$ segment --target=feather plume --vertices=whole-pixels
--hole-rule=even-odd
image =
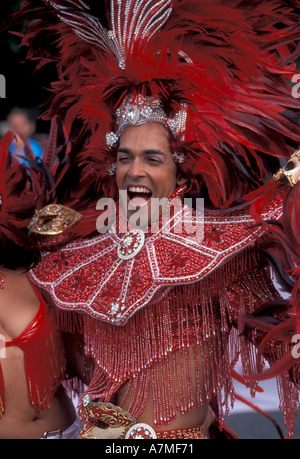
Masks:
[[[67,132],[73,132],[71,148],[72,164],[90,169],[91,162],[96,165],[95,172],[89,177],[96,182],[100,166],[104,167],[102,153],[91,155],[93,148],[100,145],[100,152],[105,148],[105,133],[112,130],[116,105],[130,92],[159,95],[167,112],[175,112],[183,101],[188,105],[188,120],[184,142],[179,144],[185,151],[194,173],[191,178],[193,183],[204,183],[214,207],[224,207],[241,201],[247,192],[262,184],[265,179],[279,164],[276,158],[289,156],[300,140],[298,101],[291,97],[291,87],[289,83],[295,72],[295,66],[291,59],[296,56],[300,34],[297,12],[299,2],[258,1],[216,0],[209,2],[202,0],[142,1],[103,2],[99,7],[93,2],[43,1],[34,2],[27,0],[18,16],[30,20],[22,43],[29,47],[29,58],[38,60],[40,66],[51,61],[57,66],[58,79],[53,85],[52,105],[45,118],[56,116],[66,125]],[[205,154],[214,167],[206,172],[207,164],[200,160]],[[74,126],[78,126],[77,132],[84,130],[86,143],[82,143],[82,136],[76,136]],[[41,20],[47,16],[47,25]],[[106,151],[106,157],[115,152]]]

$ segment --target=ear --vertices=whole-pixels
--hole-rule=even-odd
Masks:
[[[181,174],[179,172],[177,175],[176,182],[178,186],[184,185],[187,181],[188,179]]]

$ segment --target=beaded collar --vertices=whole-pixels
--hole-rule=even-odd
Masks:
[[[138,231],[122,235],[112,232],[70,244],[56,253],[44,253],[40,262],[31,272],[30,276],[34,283],[49,292],[55,304],[60,308],[72,311],[83,311],[95,318],[112,324],[123,325],[140,309],[165,292],[162,287],[171,288],[176,285],[194,283],[200,281],[242,250],[254,244],[257,239],[263,235],[264,231],[245,210],[236,212],[204,212],[204,232],[192,240],[184,231],[180,234],[174,232],[176,225],[183,223],[182,228],[186,228],[185,223],[193,221],[193,212],[187,209],[183,217],[181,212],[173,214],[168,228],[151,234],[142,234]],[[282,198],[278,197],[267,204],[262,214],[264,219],[279,219],[282,214]]]

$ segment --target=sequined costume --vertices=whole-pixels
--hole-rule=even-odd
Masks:
[[[254,344],[258,345],[264,336],[262,332],[247,330],[242,316],[253,314],[263,303],[280,297],[270,278],[268,266],[264,266],[256,251],[255,240],[264,233],[247,212],[225,213],[222,217],[214,212],[205,216],[204,238],[201,243],[189,242],[186,238],[171,232],[148,235],[141,250],[129,260],[122,260],[117,251],[128,233],[123,236],[113,233],[70,244],[57,253],[45,254],[41,263],[31,273],[32,281],[50,294],[55,304],[69,316],[74,310],[83,312],[82,321],[86,353],[97,363],[93,379],[84,396],[84,401],[96,399],[108,403],[126,381],[131,381],[127,392],[131,394],[129,412],[137,419],[141,413],[148,398],[149,384],[153,385],[154,426],[161,426],[174,418],[176,410],[187,412],[193,408],[193,390],[191,381],[182,382],[179,369],[195,365],[199,376],[200,364],[205,367],[205,391],[208,401],[217,398],[220,425],[224,420],[223,392],[225,396],[225,411],[227,415],[234,399],[232,376],[238,357],[242,358],[245,379],[257,374],[258,365],[264,362],[257,362]],[[298,389],[291,387],[289,376],[283,373],[278,379],[282,404],[285,408],[285,418],[291,432],[294,426],[295,408],[298,402]],[[290,343],[277,347],[275,340],[263,355],[270,363],[278,360],[290,351]],[[275,220],[281,217],[283,199],[277,199],[269,203],[263,218]],[[196,402],[201,406],[203,394],[199,383]],[[293,365],[294,379],[299,380],[299,368]],[[248,383],[254,395],[257,382]]]
[[[223,426],[223,396],[227,413],[234,398],[232,377],[237,359],[242,358],[245,381],[255,393],[257,374],[265,357],[270,364],[279,362],[292,351],[288,340],[278,342],[278,336],[265,346],[263,354],[256,359],[257,351],[271,327],[262,327],[258,319],[254,328],[246,322],[265,305],[280,298],[270,279],[268,265],[260,256],[257,243],[267,238],[270,221],[279,221],[284,213],[284,202],[290,190],[279,182],[263,185],[280,163],[276,158],[288,158],[300,142],[298,102],[293,99],[288,81],[294,75],[300,35],[297,26],[297,1],[290,7],[289,2],[223,1],[182,0],[152,1],[111,0],[100,5],[82,0],[56,1],[39,1],[39,10],[34,10],[30,1],[24,3],[21,17],[31,20],[37,13],[39,21],[29,24],[22,43],[30,46],[29,57],[42,65],[55,62],[59,78],[53,85],[53,95],[47,116],[63,127],[66,140],[61,147],[65,156],[57,184],[57,203],[67,205],[83,214],[83,218],[64,237],[52,240],[40,263],[31,273],[32,280],[50,294],[69,330],[76,321],[85,337],[85,354],[95,360],[95,372],[81,403],[82,418],[89,409],[98,423],[106,413],[93,412],[93,400],[107,404],[124,383],[128,381],[126,399],[130,398],[128,419],[140,417],[149,396],[149,386],[153,388],[153,426],[167,426],[177,411],[185,413],[194,409],[193,390],[197,393],[197,405],[201,407],[203,394],[214,407],[221,430]],[[190,241],[186,234],[176,235],[173,226],[166,232],[139,234],[114,232],[95,236],[96,197],[118,199],[115,175],[118,142],[126,127],[155,122],[168,129],[173,160],[181,174],[188,178],[188,188],[174,192],[182,199],[187,196],[203,196],[206,201],[203,240]],[[277,374],[282,408],[291,436],[298,399],[299,366],[294,362]],[[46,28],[49,36],[60,45],[58,58],[49,44],[43,49],[45,28],[41,26],[43,17],[51,18]],[[292,310],[273,310],[275,324],[284,323]],[[171,222],[193,222],[193,212],[187,217],[173,215]],[[203,361],[205,391],[200,390],[200,366]],[[191,367],[195,368],[196,382],[193,388],[189,372]],[[182,368],[189,377],[182,378]]]

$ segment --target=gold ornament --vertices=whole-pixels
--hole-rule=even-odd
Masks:
[[[293,162],[295,167],[292,169],[288,169],[287,166],[278,170],[276,174],[274,174],[273,179],[275,181],[279,181],[284,177],[285,177],[291,186],[295,186],[298,183],[299,179],[297,180],[294,175],[292,171],[296,168],[295,163]],[[300,150],[296,150],[290,158],[287,164],[294,159],[297,159],[297,161],[300,161]]]
[[[84,426],[79,437],[81,439],[123,439],[130,427],[136,423],[136,419],[120,407],[112,404],[96,401],[90,401],[84,405]]]
[[[51,236],[61,234],[64,230],[73,226],[82,219],[82,215],[72,209],[62,205],[56,204],[51,204],[39,210],[36,210],[34,215],[28,227],[29,232],[41,235]]]

